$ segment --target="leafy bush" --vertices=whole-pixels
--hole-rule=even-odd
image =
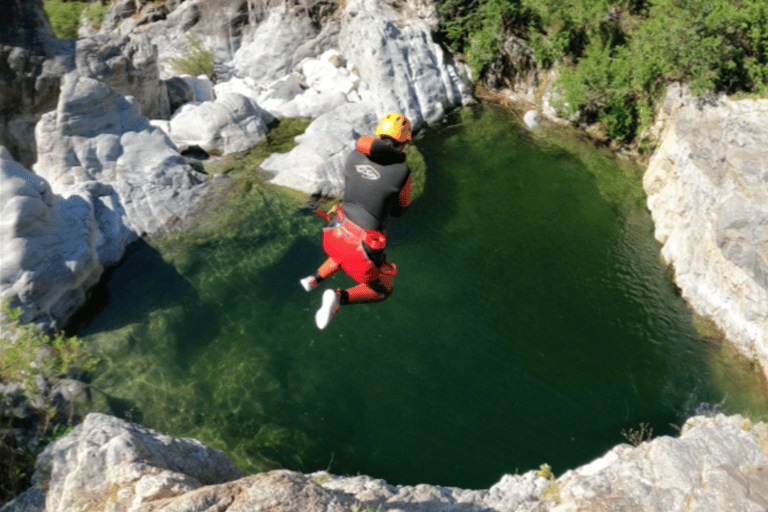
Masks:
[[[39,375],[50,381],[69,374],[76,368],[82,371],[91,371],[99,361],[87,354],[78,338],[67,338],[63,332],[52,338],[38,331],[30,324],[20,324],[21,309],[11,307],[6,300],[0,307],[0,327],[3,334],[0,338],[0,382],[23,382],[26,396],[31,396],[40,392],[36,379]],[[8,501],[29,487],[36,457],[47,444],[70,431],[71,427],[54,422],[56,411],[49,403],[34,412],[41,419],[39,431],[35,433],[35,443],[29,446],[18,446],[15,437],[11,434],[0,435],[0,503]],[[8,414],[0,406],[0,432],[8,432],[12,429],[22,426],[13,414]]]
[[[106,14],[109,8],[109,4],[104,4],[99,0],[88,4],[84,11],[84,17],[93,28],[100,28],[106,16]]]
[[[13,382],[24,381],[28,392],[37,393],[35,378],[39,375],[48,378],[57,378],[65,376],[76,367],[83,371],[91,371],[99,361],[89,356],[85,351],[81,341],[74,337],[67,337],[63,331],[51,338],[39,331],[31,324],[21,324],[19,320],[21,313],[20,308],[12,308],[5,300],[0,308],[0,314],[3,330],[12,333],[9,337],[0,337],[0,382]],[[42,349],[47,346],[51,347],[46,356],[40,356]]]
[[[511,33],[528,40],[540,65],[547,67],[559,62],[562,66],[559,86],[565,92],[561,111],[567,115],[579,111],[588,122],[600,121],[611,138],[632,142],[652,122],[653,108],[669,81],[681,81],[689,84],[695,94],[709,91],[762,94],[768,93],[768,5],[762,0],[684,0],[449,0],[438,5],[439,22],[435,32],[455,50],[465,52],[477,79],[498,56],[498,42]]]
[[[191,33],[187,35],[188,42],[182,53],[182,57],[168,59],[171,64],[177,72],[193,76],[206,75],[210,78],[212,82],[215,82],[214,65],[214,48],[204,48],[201,39],[195,34]]]
[[[73,1],[65,2],[62,0],[49,0],[43,3],[44,8],[47,14],[56,37],[62,39],[68,39],[77,38],[80,21],[83,10],[86,9],[87,3],[80,1]]]

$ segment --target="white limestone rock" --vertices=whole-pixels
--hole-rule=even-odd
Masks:
[[[238,93],[225,93],[213,101],[186,103],[174,114],[169,123],[169,136],[181,151],[196,145],[208,152],[223,154],[248,150],[255,146],[265,138],[267,133],[267,124],[275,118],[261,108],[252,100]]]
[[[277,7],[273,8],[267,18],[248,37],[244,39],[241,46],[235,54],[231,64],[234,76],[249,77],[259,80],[273,80],[292,71],[293,54],[304,42],[313,38],[318,33],[312,26],[310,18],[299,14],[294,7],[289,8],[286,3],[280,3]]]
[[[541,115],[538,111],[534,110],[530,110],[525,113],[523,120],[525,124],[531,129],[534,130],[541,128],[542,123],[542,119]]]
[[[302,135],[296,137],[297,147],[285,154],[274,153],[261,164],[262,169],[275,175],[271,182],[311,194],[333,195],[337,196],[343,194],[343,166],[349,151],[353,150],[356,142],[359,137],[372,131],[378,120],[373,109],[364,104],[347,103],[317,118]]]
[[[171,113],[164,82],[160,80],[157,49],[147,37],[134,35],[118,37],[102,35],[76,40],[74,60],[78,74],[101,81],[122,95],[134,97],[138,101],[142,114],[150,118],[167,119]]]
[[[0,297],[11,301],[13,307],[19,306],[23,309],[22,322],[34,322],[41,328],[48,330],[59,328],[85,302],[86,290],[98,282],[103,270],[97,254],[98,232],[92,204],[93,198],[82,190],[72,191],[60,197],[54,194],[46,180],[28,170],[13,160],[6,149],[0,145],[0,246],[2,250],[0,261]]]
[[[321,58],[317,59],[305,59],[299,66],[299,68],[306,79],[308,86],[318,92],[339,92],[345,95],[351,92],[356,88],[360,80],[357,76],[353,74],[345,68],[335,66],[326,58]]]
[[[753,510],[755,503],[753,497],[736,491],[744,478],[744,470],[766,466],[768,459],[762,450],[760,436],[766,437],[765,425],[760,425],[756,434],[752,432],[743,418],[736,416],[730,418],[721,414],[714,418],[695,417],[684,430],[680,438],[660,437],[636,446],[618,445],[602,457],[588,464],[567,472],[558,479],[561,503],[549,510],[553,512],[571,512],[593,510],[641,510],[649,512],[665,512],[693,510],[715,512],[722,510]],[[726,496],[737,499],[726,509],[704,504],[722,503]],[[699,507],[690,508],[698,499]],[[712,472],[713,467],[724,470]]]
[[[414,11],[404,8],[399,11],[387,4],[373,0],[349,0],[343,12],[343,23],[339,37],[341,53],[347,58],[349,65],[357,68],[361,80],[360,93],[364,101],[374,106],[378,116],[382,116],[389,112],[400,111],[408,117],[416,128],[426,123],[436,122],[450,109],[472,101],[472,85],[466,66],[454,61],[432,39],[429,23],[415,15]]]
[[[213,87],[214,93],[216,97],[230,93],[238,93],[250,99],[266,110],[270,109],[260,100],[261,96],[265,90],[265,86],[253,79],[248,77],[234,77],[226,81],[217,82]]]
[[[33,171],[49,181],[54,192],[65,195],[84,187],[99,198],[94,210],[99,214],[100,250],[106,264],[116,262],[127,244],[138,235],[159,235],[182,221],[197,205],[206,192],[205,177],[195,172],[185,161],[163,131],[150,126],[148,120],[139,113],[137,103],[131,98],[126,98],[96,80],[69,73],[64,79],[57,109],[41,117],[35,132],[40,155]]]
[[[213,85],[207,75],[200,75],[196,77],[187,74],[183,74],[178,76],[187,83],[194,93],[195,101],[212,101],[214,98],[214,92]]]
[[[145,504],[161,499],[179,495],[200,487],[234,480],[243,476],[233,463],[221,452],[210,448],[195,439],[175,438],[104,414],[92,413],[69,434],[50,444],[38,458],[31,491],[41,491],[33,484],[39,484],[45,472],[49,472],[49,481],[44,489],[46,512],[70,512],[74,510],[138,510]],[[14,510],[12,501],[10,510]]]
[[[663,244],[662,257],[674,267],[676,282],[683,296],[699,314],[712,318],[715,323],[747,357],[768,360],[768,151],[768,100],[743,100],[735,102],[722,98],[709,100],[693,98],[678,87],[670,87],[662,114],[667,119],[660,145],[650,160],[643,182],[656,228],[655,236]]]
[[[341,76],[346,80],[360,80],[352,90],[347,90],[347,82],[342,81],[335,93],[345,93],[345,98],[327,98],[328,107],[338,100],[339,104],[335,109],[317,117],[305,134],[297,138],[299,145],[286,155],[274,155],[262,164],[262,169],[275,174],[272,182],[312,194],[339,195],[343,190],[343,165],[348,152],[353,150],[358,136],[372,134],[379,119],[390,112],[401,112],[408,116],[415,128],[437,121],[450,109],[471,101],[472,84],[464,67],[452,61],[431,38],[430,24],[414,15],[408,6],[399,11],[386,4],[367,0],[350,0],[343,11],[339,43],[341,51],[333,54],[346,60],[346,73],[329,62],[327,66],[319,59],[304,60],[301,67],[308,76],[308,84],[321,88],[330,87],[334,80],[326,81],[325,77]],[[309,100],[316,104],[320,97],[313,98],[306,92],[290,101],[299,108],[289,111],[290,104],[279,107],[282,114],[317,113],[301,109],[299,102]]]

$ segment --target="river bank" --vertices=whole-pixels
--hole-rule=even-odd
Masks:
[[[332,176],[330,180],[325,178],[311,185],[312,191],[325,190],[331,191],[337,184],[333,180]],[[294,158],[301,159],[302,155],[294,156]],[[312,157],[316,159],[316,155]],[[101,195],[97,197],[105,197]],[[353,127],[353,130],[358,129]],[[305,152],[304,157],[307,156]]]

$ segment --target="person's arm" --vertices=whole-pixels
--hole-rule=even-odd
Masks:
[[[395,217],[399,217],[403,215],[407,209],[410,204],[411,198],[411,176],[410,173],[404,185],[401,189],[399,194],[397,203],[393,204],[391,211],[391,216]]]

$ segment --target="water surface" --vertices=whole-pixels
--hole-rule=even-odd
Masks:
[[[766,412],[761,380],[719,356],[719,344],[695,332],[689,312],[661,261],[637,168],[566,134],[532,134],[521,127],[518,116],[490,107],[465,108],[416,142],[427,163],[426,187],[404,217],[390,222],[388,255],[399,266],[393,296],[385,303],[344,307],[325,332],[316,329],[313,318],[322,292],[305,293],[297,281],[322,263],[320,219],[306,214],[306,199],[273,186],[256,186],[219,205],[198,228],[173,241],[153,246],[138,243],[102,289],[107,304],[81,333],[104,359],[93,383],[104,409],[173,435],[194,437],[225,452],[247,473],[278,467],[309,471],[325,469],[341,474],[369,474],[395,484],[427,483],[472,488],[489,487],[505,473],[523,472],[549,462],[557,474],[598,457],[623,439],[621,432],[648,422],[656,434],[671,433],[692,413],[715,406],[727,412]],[[328,285],[349,286],[353,281],[339,274]]]

